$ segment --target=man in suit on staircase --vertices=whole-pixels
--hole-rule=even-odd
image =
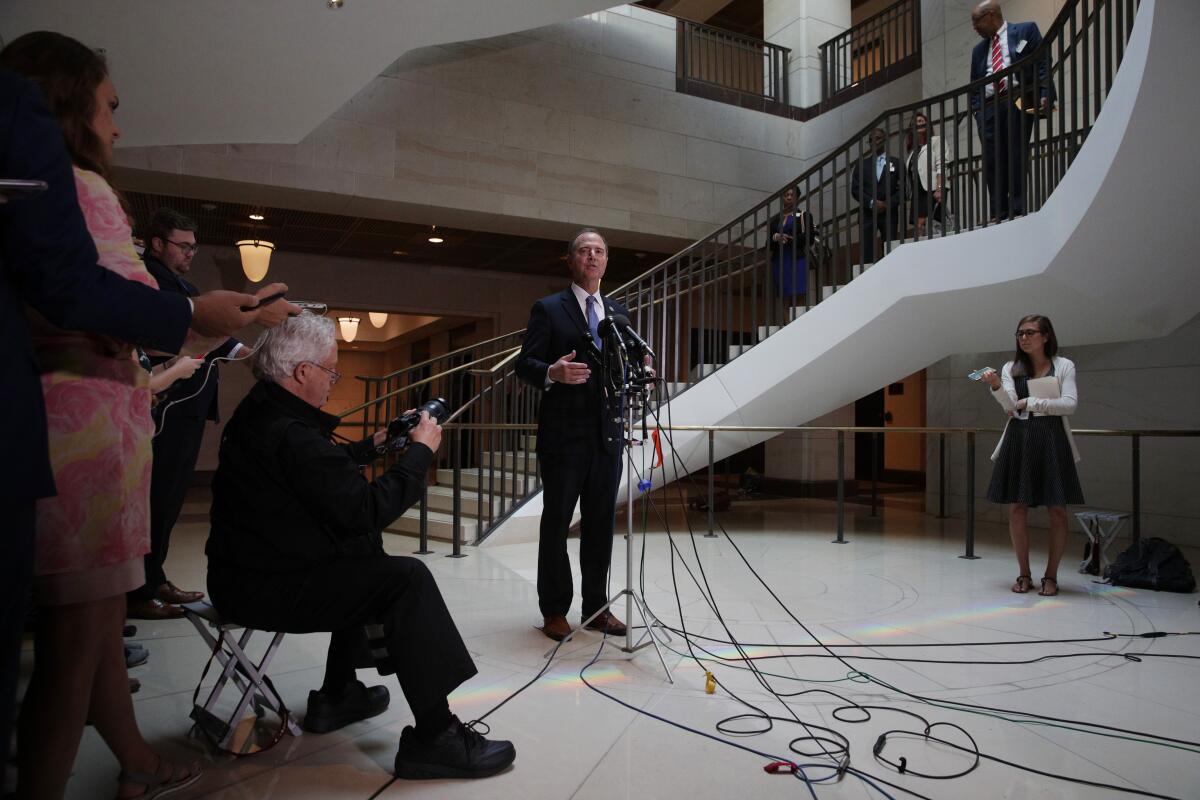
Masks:
[[[204,596],[202,592],[182,590],[167,579],[164,569],[171,532],[179,517],[186,493],[194,473],[207,420],[218,421],[218,366],[212,359],[237,356],[245,347],[235,339],[230,338],[206,356],[204,365],[189,378],[178,381],[162,396],[155,410],[155,422],[160,431],[154,439],[150,505],[151,549],[144,558],[146,578],[144,585],[128,594],[128,616],[138,619],[165,619],[181,617],[184,611],[177,604],[197,601]],[[196,241],[197,223],[170,208],[159,208],[147,227],[144,262],[162,291],[193,297],[200,293],[186,278],[197,249]]]
[[[991,205],[991,218],[998,220],[1025,214],[1025,176],[1029,162],[1029,141],[1038,116],[1048,114],[1056,99],[1056,92],[1049,76],[1049,59],[1047,54],[1028,61],[1024,68],[972,92],[970,98],[983,148],[983,168]],[[972,51],[970,78],[972,82],[1002,71],[1032,55],[1043,40],[1035,22],[1006,22],[997,0],[984,0],[972,12],[972,27],[981,38]]]
[[[899,223],[902,213],[903,189],[903,170],[899,159],[887,153],[887,134],[882,128],[876,128],[870,133],[871,153],[865,156],[855,165],[851,179],[851,194],[860,206],[860,263],[866,265],[875,262],[875,239],[876,231],[881,236],[885,254],[892,239],[898,238]]]
[[[582,578],[582,620],[586,620],[607,603],[607,573],[610,566],[616,497],[622,463],[623,435],[619,402],[605,390],[602,373],[602,341],[598,331],[602,318],[629,314],[624,307],[600,294],[599,287],[609,259],[606,242],[597,231],[584,228],[569,244],[567,259],[573,285],[538,301],[534,305],[516,367],[518,377],[542,391],[536,446],[543,485],[543,510],[540,527],[537,589],[546,637],[560,641],[572,631],[566,617],[574,594],[566,541],[576,502],[580,504],[580,566]],[[606,610],[590,623],[587,628],[623,637],[626,626]]]

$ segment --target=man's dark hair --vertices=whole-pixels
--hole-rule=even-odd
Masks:
[[[1028,323],[1035,324],[1046,339],[1044,346],[1044,353],[1047,359],[1053,359],[1058,351],[1058,341],[1052,323],[1048,317],[1038,314],[1032,314],[1024,317],[1018,323],[1018,329]],[[1034,373],[1032,358],[1020,348],[1019,337],[1013,359],[1015,363],[1012,371],[1013,375],[1026,375],[1032,377]]]
[[[586,227],[579,230],[569,242],[567,251],[568,255],[573,254],[579,239],[583,236],[589,234],[593,234],[599,237],[604,244],[606,250],[608,249],[607,242],[604,236],[597,230],[593,228]]]
[[[170,208],[160,207],[154,213],[146,227],[145,238],[148,247],[152,238],[159,238],[165,243],[170,237],[171,231],[176,230],[198,232],[198,224],[190,218]]]

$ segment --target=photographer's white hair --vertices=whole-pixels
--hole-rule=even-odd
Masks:
[[[251,366],[254,376],[259,379],[276,383],[291,376],[298,365],[303,362],[321,363],[336,343],[333,320],[304,311],[299,315],[288,319],[263,334],[256,344]]]

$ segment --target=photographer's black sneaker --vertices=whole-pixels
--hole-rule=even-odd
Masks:
[[[338,729],[354,722],[381,714],[389,707],[390,693],[385,686],[366,687],[362,682],[356,680],[346,685],[338,694],[318,691],[309,691],[307,711],[302,726],[304,730],[313,733],[325,733]]]
[[[412,780],[456,778],[465,779],[489,777],[507,768],[515,759],[515,749],[511,742],[489,740],[460,722],[457,717],[453,717],[450,726],[430,741],[421,741],[412,726],[404,727],[395,761],[395,775],[399,778]]]

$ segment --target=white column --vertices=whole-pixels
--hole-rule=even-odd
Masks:
[[[764,0],[764,38],[769,42],[792,49],[788,69],[789,101],[794,106],[811,106],[821,101],[821,76],[820,45],[850,27],[851,15],[851,0]]]

